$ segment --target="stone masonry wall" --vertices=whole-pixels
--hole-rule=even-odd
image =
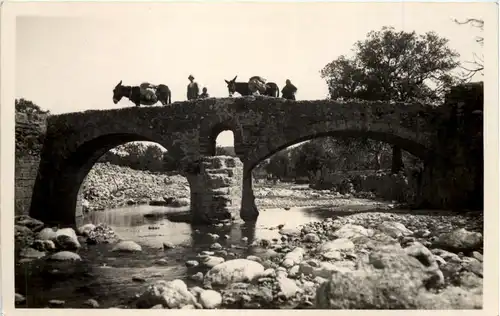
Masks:
[[[438,109],[441,111],[441,120],[438,125],[437,141],[433,149],[435,154],[425,167],[420,185],[421,189],[421,195],[419,203],[421,207],[438,207],[450,209],[468,209],[483,210],[483,202],[484,190],[483,177],[484,173],[483,132],[483,113],[484,109],[483,88],[483,82],[476,82],[454,87],[446,97],[446,103]]]
[[[210,157],[203,157],[199,162],[199,170],[186,175],[190,184],[191,194],[191,209],[193,221],[200,223],[214,223],[222,220],[231,219],[239,219],[239,213],[241,205],[242,191],[243,163],[237,158],[228,156],[214,156]]]
[[[21,113],[16,113],[15,120],[16,120],[15,129],[15,215],[28,215],[30,209],[33,190],[38,173],[39,166],[42,148],[46,130],[46,115],[29,114]]]

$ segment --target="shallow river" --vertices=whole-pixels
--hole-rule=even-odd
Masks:
[[[187,223],[169,221],[165,218],[146,218],[143,214],[166,209],[162,207],[144,205],[91,213],[87,218],[80,218],[79,223],[107,223],[121,239],[133,240],[142,246],[142,253],[120,253],[111,252],[112,244],[90,245],[83,244],[78,253],[82,258],[81,262],[67,262],[57,263],[40,260],[16,265],[16,292],[25,295],[27,300],[26,307],[37,308],[46,307],[48,301],[53,299],[64,300],[66,308],[85,308],[84,302],[90,298],[96,299],[102,308],[124,305],[138,293],[142,292],[147,285],[156,280],[172,280],[180,277],[189,285],[194,285],[187,277],[199,271],[206,271],[201,268],[186,268],[185,262],[196,257],[201,251],[208,250],[213,241],[207,237],[207,232],[222,235],[230,235],[229,239],[220,238],[217,242],[226,250],[240,256],[256,254],[244,247],[256,239],[268,239],[279,238],[277,226],[284,223],[288,227],[295,227],[308,222],[320,220],[332,215],[332,211],[311,208],[273,209],[261,211],[258,220],[255,224],[234,224],[222,227],[208,226],[193,226]],[[163,242],[172,243],[176,248],[163,250]],[[367,209],[375,206],[351,206],[341,208],[358,209]],[[147,282],[133,280],[134,276]],[[241,240],[247,236],[248,241]]]

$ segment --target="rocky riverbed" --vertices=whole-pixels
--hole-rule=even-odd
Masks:
[[[125,205],[148,204],[154,201],[163,201],[170,198],[183,199],[188,199],[190,195],[189,185],[186,178],[180,175],[172,174],[154,173],[147,171],[140,171],[129,168],[106,163],[96,163],[87,176],[81,190],[82,195],[88,203],[87,207],[91,211],[109,209]]]
[[[96,163],[89,173],[82,187],[83,196],[86,200],[86,205],[89,211],[109,209],[127,205],[146,204],[179,207],[188,205],[190,196],[189,184],[186,178],[177,174],[163,174],[140,171],[107,163]],[[325,206],[360,205],[373,205],[377,203],[372,200],[364,199],[358,197],[374,198],[373,194],[365,193],[357,194],[358,199],[352,199],[352,194],[342,194],[328,190],[319,190],[311,189],[308,184],[298,185],[287,183],[275,183],[264,181],[255,183],[254,188],[255,201],[258,209],[277,208]]]
[[[389,204],[382,208],[360,211],[325,207],[324,220],[307,223],[298,227],[288,224],[285,215],[281,224],[264,227],[270,233],[269,238],[236,237],[227,235],[227,227],[234,224],[224,223],[211,227],[209,231],[193,228],[193,238],[204,242],[191,256],[179,258],[185,270],[173,277],[168,277],[168,262],[180,248],[192,245],[177,246],[167,241],[155,248],[150,245],[121,238],[105,225],[86,224],[75,231],[71,229],[53,229],[36,220],[23,216],[16,218],[16,271],[30,271],[21,281],[16,273],[16,305],[20,307],[143,308],[172,308],[211,309],[215,308],[370,309],[482,309],[483,259],[483,214],[455,214],[448,212],[439,212],[394,210]],[[71,302],[62,297],[32,300],[29,292],[43,291],[43,285],[27,288],[25,284],[36,275],[42,275],[65,288],[57,293],[79,293],[86,301]],[[114,260],[99,262],[99,269],[88,271],[90,253],[99,247],[106,247],[106,256],[113,256]],[[127,272],[120,273],[120,278],[106,276],[134,266],[146,253],[152,263],[142,267],[136,275]],[[119,281],[118,287],[112,300],[103,293],[97,293],[95,283],[106,284],[108,290]],[[82,279],[86,280],[85,286],[81,286]],[[98,270],[100,279],[94,278]]]

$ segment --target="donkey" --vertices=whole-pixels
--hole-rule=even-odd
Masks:
[[[225,80],[228,90],[230,98],[236,92],[243,96],[253,95],[249,87],[249,82],[236,82],[237,75],[231,81]],[[263,95],[274,97],[279,97],[279,89],[276,83],[272,82],[268,82],[265,84],[266,90]]]
[[[171,91],[167,85],[161,84],[156,87],[154,95],[149,96],[144,93],[142,89],[138,86],[126,86],[122,85],[122,81],[120,81],[113,90],[113,101],[116,105],[122,98],[122,97],[126,97],[138,107],[142,104],[143,105],[153,105],[160,101],[164,105],[171,104]]]

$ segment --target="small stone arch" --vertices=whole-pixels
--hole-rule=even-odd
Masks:
[[[210,156],[214,156],[216,153],[216,140],[219,134],[224,131],[230,131],[233,133],[234,141],[234,149],[237,156],[238,154],[237,149],[240,148],[243,141],[242,134],[242,130],[238,126],[236,122],[232,120],[227,120],[229,121],[219,122],[215,123],[209,130],[210,132],[208,136],[208,147],[207,154]]]

